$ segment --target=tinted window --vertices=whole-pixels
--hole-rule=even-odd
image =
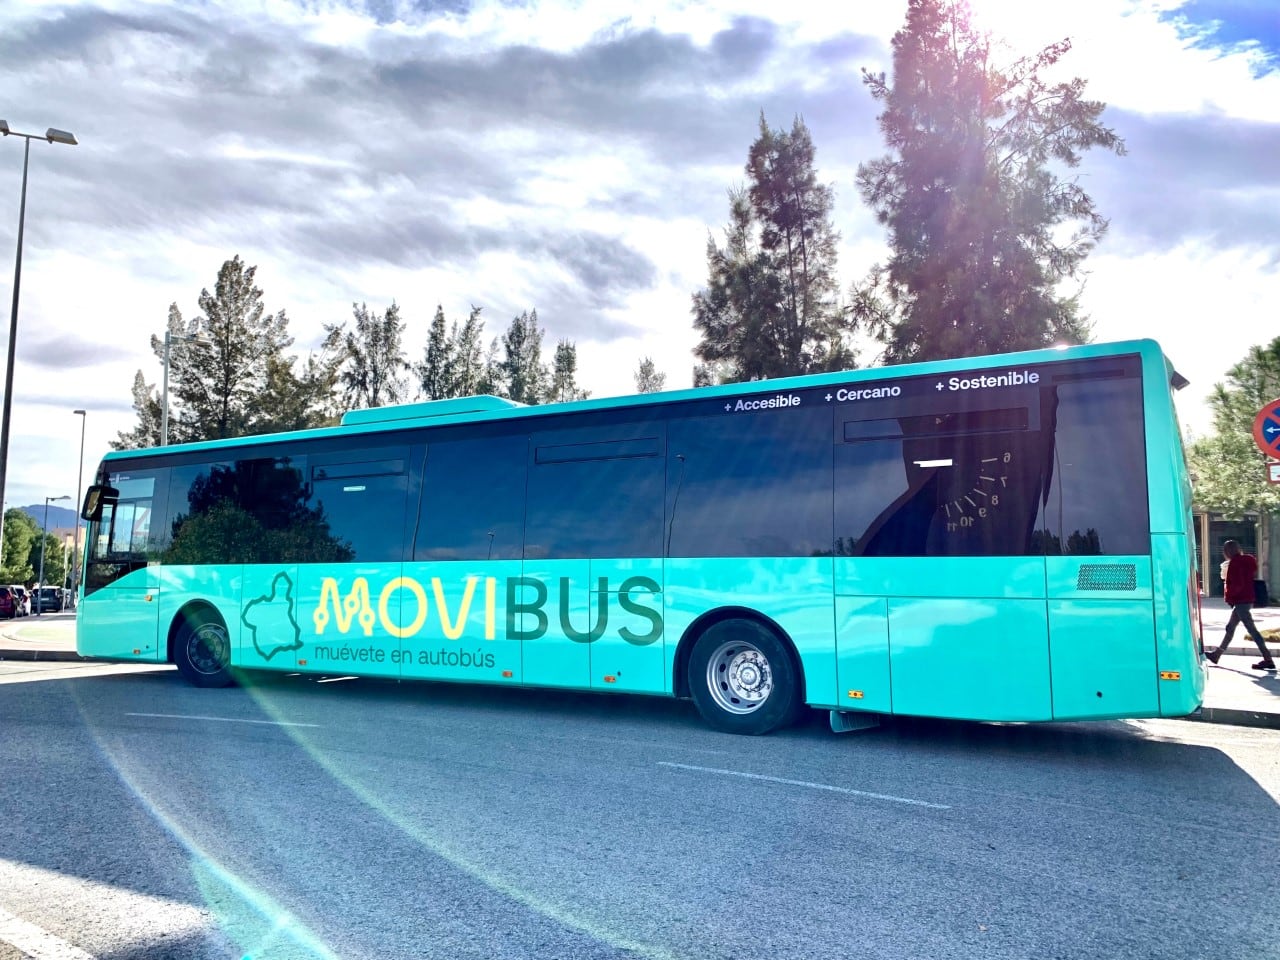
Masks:
[[[346,477],[334,480],[313,479],[311,504],[329,536],[345,555],[342,559],[366,562],[397,561],[402,560],[406,538],[405,509],[407,486],[407,474]]]
[[[533,435],[529,471],[525,556],[533,559],[661,557],[662,546],[664,459],[660,456],[662,433],[661,426],[627,425],[584,430],[547,432]]]
[[[1047,467],[1049,480],[1044,512],[1045,552],[1069,554],[1149,554],[1150,541],[1141,379],[1131,376],[1052,383],[1045,391],[1046,416],[1055,439]]]
[[[167,525],[166,562],[182,564],[230,563],[338,562],[354,559],[353,547],[336,535],[308,487],[305,457],[259,457],[227,462],[185,464],[173,468],[170,489],[171,510]]]
[[[521,559],[523,549],[524,512],[528,442],[524,436],[503,438],[433,442],[427,446],[418,530],[412,558],[419,560]]]
[[[1124,359],[1097,363],[1078,363],[1043,369],[1039,385],[962,395],[845,406],[838,411],[836,458],[836,553],[851,556],[918,556],[1148,553],[1149,547],[1140,377],[1136,361]]]
[[[1021,555],[1038,552],[1034,534],[1039,499],[1041,455],[1038,431],[1000,431],[988,434],[975,424],[971,432],[922,431],[898,438],[839,444],[836,451],[836,553],[851,556]],[[941,423],[951,418],[942,413],[935,419]],[[902,418],[908,428],[912,418]]]
[[[829,554],[832,547],[832,415],[830,409],[817,408],[737,413],[672,421],[668,429],[668,555],[678,557],[812,556]]]

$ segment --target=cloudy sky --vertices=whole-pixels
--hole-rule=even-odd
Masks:
[[[848,284],[884,255],[884,238],[853,186],[857,165],[884,152],[860,71],[889,69],[889,40],[905,19],[905,0],[645,0],[258,0],[67,3],[7,0],[0,5],[0,115],[15,131],[72,130],[80,146],[32,142],[7,494],[11,506],[74,493],[81,431],[73,408],[87,408],[86,476],[116,433],[134,425],[130,389],[136,370],[158,385],[162,369],[148,347],[174,301],[188,318],[223,261],[236,254],[257,267],[268,310],[287,309],[299,353],[319,343],[322,324],[350,318],[352,301],[401,305],[410,359],[419,360],[436,304],[453,320],[479,304],[494,336],[520,311],[536,307],[550,345],[563,336],[577,342],[582,385],[598,396],[630,392],[639,359],[652,355],[671,389],[690,385],[694,341],[688,298],[706,280],[705,241],[728,221],[726,190],[738,182],[762,110],[775,128],[803,115],[816,144],[819,175],[836,188],[842,283]],[[1064,73],[1088,79],[1088,95],[1109,104],[1103,119],[1127,141],[1128,156],[1088,155],[1078,174],[1112,227],[1091,260],[1083,300],[1100,340],[1155,336],[1191,383],[1179,401],[1188,428],[1208,432],[1203,396],[1250,347],[1280,335],[1280,19],[1275,0],[972,0],[976,23],[1006,41],[1010,58],[1070,36]],[[22,140],[0,140],[0,291],[8,307],[22,168]]]

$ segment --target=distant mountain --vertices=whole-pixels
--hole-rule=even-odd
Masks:
[[[51,502],[48,506],[48,530],[65,529],[70,530],[76,525],[77,511]],[[43,524],[45,507],[43,503],[34,505],[24,506],[17,508],[31,516],[38,528]]]

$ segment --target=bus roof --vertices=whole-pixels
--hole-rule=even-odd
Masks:
[[[111,451],[104,455],[103,461],[161,454],[183,453],[214,449],[381,432],[405,428],[547,416],[571,412],[652,406],[723,397],[732,397],[854,382],[866,382],[963,370],[971,370],[1138,353],[1163,368],[1173,386],[1180,388],[1188,383],[1173,368],[1157,342],[1150,338],[1047,348],[1038,350],[931,361],[744,382],[657,393],[635,394],[529,406],[491,395],[485,395],[403,404],[346,412],[338,426],[170,445],[166,447]]]

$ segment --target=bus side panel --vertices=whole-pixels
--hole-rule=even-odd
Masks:
[[[401,613],[407,605],[410,609],[416,600],[401,582],[402,566],[399,562],[298,564],[296,668],[312,672],[387,677],[400,677],[401,641],[395,633],[404,619],[415,615]]]
[[[202,584],[202,595],[221,609],[230,608],[231,616],[223,613],[232,641],[233,663],[248,669],[294,670],[297,666],[296,652],[301,643],[301,634],[310,624],[310,620],[300,617],[298,571],[297,564],[245,565],[234,593],[229,592],[226,585]]]
[[[999,721],[1049,720],[1052,716],[1045,600],[1000,599],[893,599],[888,602],[890,649],[894,706],[896,714]]]
[[[1054,719],[1065,720],[1153,716],[1158,715],[1158,696],[1154,649],[1154,617],[1150,600],[1049,600]]]
[[[837,597],[835,602],[836,614],[838,695],[841,709],[893,713],[892,703],[887,600],[875,597]]]
[[[168,654],[165,645],[157,640],[157,619],[160,608],[160,584],[156,567],[143,567],[84,595],[77,618],[76,643],[78,653],[82,656],[153,662],[163,662]]]
[[[1151,559],[1142,555],[1069,555],[1046,557],[1054,690],[1054,714],[1056,719],[1081,719],[1156,715],[1158,708],[1157,675],[1152,604]]]
[[[607,691],[649,693],[666,693],[665,640],[661,617],[662,607],[663,561],[659,559],[592,559],[589,564],[593,590],[605,585],[606,595],[600,599],[608,613],[608,623],[601,636],[592,642],[590,655],[592,688]]]
[[[516,635],[521,638],[524,683],[535,686],[587,689],[591,687],[591,644],[587,639],[606,612],[600,608],[609,598],[599,596],[590,578],[590,561],[586,559],[526,559],[523,563],[522,585],[507,608]],[[574,641],[566,633],[565,624],[582,638]]]
[[[520,639],[508,637],[505,613],[507,583],[519,580],[522,565],[520,560],[411,562],[404,565],[407,591],[402,593],[400,622],[403,678],[519,684],[522,680]]]
[[[1191,555],[1193,540],[1187,533],[1152,535],[1152,556],[1155,580],[1154,586],[1156,623],[1155,642],[1157,669],[1163,673],[1178,673],[1179,680],[1163,679],[1159,682],[1160,698],[1160,715],[1171,717],[1185,716],[1199,708],[1203,701],[1206,683],[1206,669],[1200,655],[1200,645],[1196,638],[1197,625],[1193,625],[1192,618],[1198,616],[1191,603],[1198,601],[1192,592],[1193,561]]]
[[[838,596],[927,597],[967,598],[975,595],[1013,599],[1042,599],[1045,595],[1045,570],[1043,557],[967,556],[963,557],[899,557],[835,558],[835,587]]]
[[[747,608],[772,619],[787,635],[797,648],[804,677],[806,701],[809,705],[834,708],[838,704],[834,628],[832,559],[828,558],[744,558],[715,560],[675,558],[666,560],[664,603],[665,634],[673,639],[682,637],[694,620],[706,612],[728,606]],[[674,671],[675,641],[666,646],[666,674],[669,685]]]

